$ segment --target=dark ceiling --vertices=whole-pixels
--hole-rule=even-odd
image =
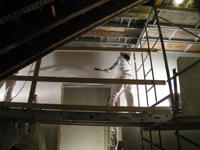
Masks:
[[[21,0],[2,0],[0,3],[0,46],[0,81],[33,62],[55,50],[60,49],[64,50],[68,47],[78,46],[93,47],[121,47],[124,45],[128,45],[139,48],[138,44],[138,40],[141,36],[141,45],[145,42],[147,35],[142,32],[146,21],[149,17],[149,23],[147,27],[150,46],[158,39],[158,33],[154,13],[150,13],[152,8],[151,6],[152,2],[145,3],[146,0],[91,0],[84,1],[80,0],[66,1],[68,0],[40,0],[42,1],[32,0],[27,1]],[[198,38],[165,21],[160,19],[166,50],[170,51],[189,52],[200,52],[200,43]],[[198,36],[200,33],[199,26],[200,22],[198,10],[194,9],[172,7],[168,7],[165,5],[158,5],[158,15],[174,23],[175,25],[183,27]],[[160,42],[158,42],[154,48],[161,49]],[[147,44],[145,44],[143,48],[147,48]]]

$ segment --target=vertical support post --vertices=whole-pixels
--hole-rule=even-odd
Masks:
[[[134,59],[135,73],[136,81],[138,79],[137,68],[136,59],[135,52],[133,55]],[[136,84],[137,93],[138,105],[140,108],[140,102],[139,89],[138,84]]]
[[[144,150],[143,139],[143,133],[142,128],[140,128],[141,140],[141,149]]]
[[[144,80],[146,80],[145,72],[145,68],[144,63],[143,53],[141,53],[141,56],[143,69]],[[145,85],[145,91],[146,95],[147,107],[149,107],[148,96],[147,89],[147,85]]]
[[[145,32],[145,28],[144,27],[138,39],[137,40],[136,47],[135,45],[136,49],[138,47],[140,42],[141,42],[142,37],[143,37]],[[149,24],[148,23],[151,18],[153,14],[153,9],[152,9],[149,15],[148,19],[147,19],[145,24]]]
[[[159,137],[160,149],[162,150],[162,141],[161,136],[160,123],[158,127]]]
[[[144,77],[144,80],[146,80],[145,71],[144,62],[143,53],[141,53],[142,64]],[[148,98],[147,89],[147,85],[145,85],[145,91],[146,95],[147,107],[149,107]],[[139,42],[141,48],[143,48],[145,44],[147,41],[147,39],[142,46],[142,44],[140,40],[140,44]]]
[[[155,16],[157,20],[157,24],[160,38],[161,44],[163,55],[165,66],[167,76],[169,89],[171,100],[172,105],[172,109],[174,113],[173,116],[174,114],[175,129],[176,129],[177,137],[176,135],[177,139],[178,149],[181,150],[181,146],[180,141],[179,131],[178,120],[176,116],[177,116],[176,112],[174,112],[175,107],[174,106],[174,100],[173,96],[172,87],[170,76],[168,64],[166,53],[165,49],[164,42],[161,29],[160,24],[159,17],[158,19],[157,9],[155,5],[155,4],[154,2],[153,7],[155,12]]]
[[[151,67],[152,71],[151,69],[152,74],[153,84],[154,90],[155,100],[157,103],[157,95],[156,91],[155,82],[154,74],[152,61],[151,52],[149,41],[147,29],[147,24],[145,24],[145,28],[147,41],[148,48],[149,54],[150,63]]]
[[[34,103],[38,103],[38,101],[37,94],[34,95],[34,100],[33,101]]]
[[[150,139],[151,145],[151,150],[153,150],[152,138],[152,134],[150,126],[149,128]]]
[[[175,109],[174,112],[175,110],[178,115],[178,99],[177,86],[177,82],[176,77],[174,79],[174,93],[175,97],[174,95],[175,99]],[[173,72],[173,76],[175,76],[176,76],[176,70],[174,67]]]
[[[29,95],[28,103],[32,103],[35,98],[35,93],[37,82],[38,81],[32,81],[31,87]],[[36,63],[34,74],[34,77],[38,77],[39,73],[39,71],[41,63],[41,59],[39,59]]]

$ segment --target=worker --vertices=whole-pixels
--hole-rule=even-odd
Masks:
[[[118,56],[116,62],[108,69],[104,69],[103,71],[107,73],[109,73],[114,69],[116,68],[116,77],[114,78],[125,79],[133,79],[131,68],[131,53],[124,53],[120,52],[120,56]],[[110,98],[108,102],[108,106],[116,106],[116,104],[121,93],[124,92],[127,103],[127,106],[133,106],[134,104],[133,90],[133,86],[130,84],[112,84],[111,89]]]
[[[11,102],[12,100],[12,92],[14,87],[16,83],[16,81],[14,80],[9,80],[5,79],[5,80],[0,81],[0,90],[1,88],[4,84],[5,82],[5,92],[3,100],[5,102]],[[13,74],[15,75],[18,73]]]
[[[108,69],[104,69],[103,71],[107,73],[109,73],[116,68],[116,77],[114,78],[123,79],[133,79],[131,68],[131,53],[126,53],[120,52],[120,56],[118,56],[115,63]],[[130,84],[112,84],[111,89],[110,98],[108,102],[108,106],[116,106],[116,104],[119,100],[119,98],[122,92],[124,92],[127,103],[127,106],[133,106],[134,104],[133,90],[133,86]],[[120,140],[119,129],[119,127],[111,126],[109,128],[109,150],[117,150],[118,145]],[[128,48],[127,46],[126,48]]]

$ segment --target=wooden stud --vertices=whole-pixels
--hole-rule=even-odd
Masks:
[[[32,103],[35,98],[35,93],[37,82],[38,81],[34,80],[32,82],[30,91],[29,96],[28,103]],[[39,59],[36,63],[34,75],[34,77],[38,77],[41,63],[41,59]]]

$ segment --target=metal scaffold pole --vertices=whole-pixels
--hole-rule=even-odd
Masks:
[[[149,127],[149,131],[150,139],[151,150],[153,150],[153,145],[152,136],[151,127]]]
[[[176,134],[177,141],[178,147],[179,150],[181,150],[181,145],[180,140],[179,129],[177,116],[177,112],[175,111],[174,100],[173,95],[172,86],[170,78],[170,74],[168,65],[167,56],[166,54],[164,42],[161,29],[160,24],[159,18],[158,16],[157,9],[155,5],[155,4],[154,2],[153,7],[155,12],[155,16],[157,21],[157,23],[160,39],[162,50],[165,66],[167,77],[169,89],[171,101],[173,113],[174,117],[173,117],[174,119]]]
[[[160,128],[161,124],[159,122],[158,130],[159,134],[159,138],[160,148],[162,150],[162,148],[163,150],[162,145],[161,132],[161,126]]]
[[[144,146],[143,143],[144,145],[143,140],[143,133],[142,128],[140,128],[141,140],[141,149],[144,150]]]

